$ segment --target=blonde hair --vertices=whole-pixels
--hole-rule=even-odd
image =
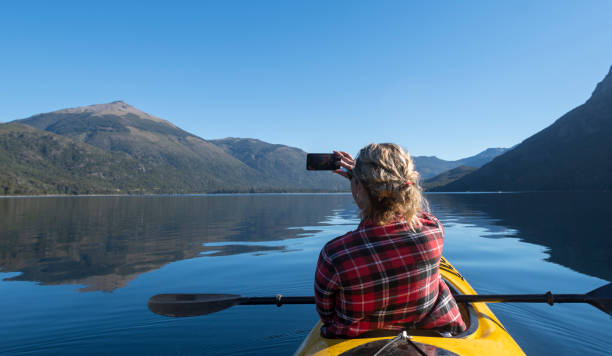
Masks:
[[[372,143],[361,149],[356,160],[356,164],[353,170],[353,174],[364,186],[369,196],[369,203],[362,211],[362,219],[370,219],[379,224],[389,223],[399,215],[405,219],[413,230],[422,226],[418,218],[419,214],[425,211],[429,211],[428,202],[423,196],[419,180],[419,173],[415,170],[414,163],[408,152],[396,144],[386,143],[378,144]]]

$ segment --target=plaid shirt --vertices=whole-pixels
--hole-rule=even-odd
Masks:
[[[317,311],[324,325],[321,332],[326,337],[355,337],[369,330],[380,329],[423,328],[458,333],[466,328],[449,289],[440,277],[438,269],[442,253],[444,232],[441,224],[433,215],[424,213],[421,217],[423,227],[415,232],[410,229],[406,221],[398,220],[386,225],[376,225],[368,221],[363,221],[356,230],[327,242],[320,254],[315,275],[315,294]]]

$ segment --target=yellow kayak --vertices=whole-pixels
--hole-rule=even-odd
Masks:
[[[382,355],[522,355],[525,354],[485,303],[460,303],[459,306],[463,319],[468,327],[466,331],[453,337],[444,337],[433,331],[425,330],[407,330],[403,335],[396,331],[387,331],[375,332],[371,332],[369,336],[351,339],[328,339],[320,336],[321,321],[317,323],[295,353],[296,356],[307,355],[325,356],[330,355],[365,355],[378,353]],[[442,257],[440,267],[440,273],[454,294],[477,294],[458,271],[447,261]]]

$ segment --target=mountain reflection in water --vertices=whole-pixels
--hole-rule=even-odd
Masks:
[[[284,245],[271,246],[259,243],[304,237],[317,231],[299,228],[312,225],[312,221],[324,221],[329,211],[352,209],[350,195],[326,195],[324,199],[316,195],[214,195],[208,196],[108,197],[15,198],[0,199],[0,272],[20,272],[20,274],[4,280],[35,281],[44,285],[67,284],[84,284],[82,291],[110,291],[124,286],[140,274],[159,268],[167,263],[199,256],[215,256],[244,253],[261,253],[287,250]],[[234,242],[224,246],[221,242]],[[212,247],[207,243],[218,243]]]
[[[576,271],[612,282],[612,225],[609,219],[612,211],[612,192],[527,192],[526,193],[480,194],[429,194],[428,198],[433,209],[442,221],[448,215],[462,223],[488,228],[491,232],[512,230],[510,237],[519,238],[523,241],[548,247],[550,256],[549,261],[568,267]],[[493,234],[489,237],[499,236]]]
[[[83,284],[81,291],[110,291],[125,286],[140,274],[154,270],[172,262],[202,256],[223,256],[246,253],[257,254],[292,251],[297,248],[288,240],[310,236],[329,219],[330,214],[337,214],[346,221],[355,221],[357,214],[351,195],[282,195],[243,195],[119,197],[4,198],[0,200],[0,271],[21,273],[4,280],[34,281],[44,285]],[[612,273],[609,262],[612,258],[612,228],[606,219],[611,212],[612,193],[554,193],[468,194],[427,194],[433,211],[448,227],[454,222],[475,225],[488,229],[492,236],[499,236],[498,231],[511,231],[510,237],[548,247],[550,256],[549,260],[577,271],[611,281]]]

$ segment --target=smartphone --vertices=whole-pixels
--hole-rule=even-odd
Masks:
[[[332,153],[311,153],[307,155],[306,166],[307,170],[335,170],[339,168],[340,158]]]

